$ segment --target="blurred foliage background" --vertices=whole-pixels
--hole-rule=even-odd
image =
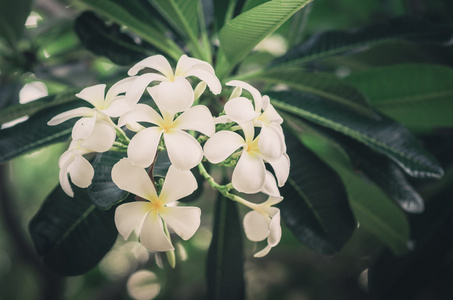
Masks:
[[[411,237],[426,246],[401,257],[395,257],[367,230],[359,227],[340,254],[333,256],[319,254],[301,244],[283,224],[283,240],[266,258],[258,259],[251,257],[254,245],[245,240],[245,274],[248,299],[328,300],[373,299],[453,299],[453,261],[451,225],[453,221],[453,137],[451,128],[428,133],[416,132],[424,144],[440,161],[446,172],[443,180],[430,182],[413,180],[413,184],[426,201],[426,213],[409,215]],[[146,266],[157,274],[159,279],[154,288],[161,290],[156,299],[202,299],[206,289],[205,269],[206,258],[211,236],[214,193],[205,188],[202,198],[197,200],[203,211],[202,227],[192,240],[178,245],[179,255],[176,269],[171,271],[162,256],[149,254],[140,244],[118,240],[114,248],[97,267],[85,275],[63,278],[46,270],[36,255],[27,230],[28,223],[46,197],[58,183],[58,158],[68,145],[60,143],[17,158],[0,166],[0,299],[66,299],[71,300],[100,299],[130,299],[126,290],[126,279],[137,268]],[[19,41],[11,42],[3,40],[0,44],[0,108],[58,92],[73,93],[81,88],[101,82],[113,81],[127,71],[127,67],[118,66],[105,57],[95,55],[84,47],[74,29],[74,22],[83,9],[76,2],[51,0],[15,1],[0,0],[0,21],[11,14],[17,22],[16,29],[21,32]],[[453,20],[453,2],[448,0],[315,0],[296,17],[302,18],[306,15],[304,31],[283,42],[283,48],[302,42],[315,33],[326,30],[352,29],[397,16],[411,15],[452,24]],[[325,66],[335,68],[338,75],[359,70],[404,63],[439,63],[449,67],[453,65],[452,46],[441,48],[434,45],[415,46],[407,42],[389,42],[359,53],[330,58],[323,62]],[[271,53],[260,52],[249,58],[250,66]],[[288,21],[279,31],[289,31],[291,26]],[[375,280],[370,292],[369,280]],[[369,270],[373,270],[374,278],[368,276]],[[22,20],[28,20],[23,30]]]

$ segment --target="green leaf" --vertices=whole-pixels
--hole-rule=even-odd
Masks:
[[[303,43],[291,49],[284,55],[274,60],[270,66],[273,67],[287,65],[301,64],[331,56],[360,51],[384,42],[395,40],[405,40],[423,43],[435,42],[442,43],[449,41],[452,36],[452,27],[448,25],[433,24],[409,17],[402,17],[374,24],[352,31],[329,31],[316,34]]]
[[[10,45],[15,46],[20,38],[25,27],[25,23],[30,13],[32,4],[32,0],[18,0],[16,1],[0,1],[0,38],[4,39],[10,43]]]
[[[255,7],[241,14],[227,23],[221,30],[219,34],[220,47],[230,64],[233,65],[245,58],[259,42],[277,29],[288,19],[295,13],[312,0],[273,0]]]
[[[154,53],[152,51],[136,44],[130,36],[120,31],[120,26],[114,23],[110,25],[105,24],[103,20],[99,18],[92,12],[84,12],[75,20],[74,29],[78,35],[84,47],[98,55],[105,56],[117,65],[130,65]]]
[[[70,276],[83,274],[95,266],[111,248],[116,240],[118,234],[114,221],[114,209],[105,211],[97,209],[89,200],[86,189],[75,189],[75,198],[70,198],[58,186],[49,196],[29,224],[29,231],[37,252],[43,259],[45,265],[50,269],[60,274]]]
[[[440,127],[453,127],[453,70],[447,67],[438,65],[399,65],[371,69],[373,70],[354,73],[345,79],[367,96],[373,106],[385,114],[413,130],[431,130]]]
[[[43,110],[32,116],[28,120],[16,125],[13,127],[0,130],[0,163],[4,162],[18,156],[51,144],[65,141],[70,137],[73,126],[76,120],[75,119],[69,120],[57,126],[48,126],[47,123],[51,118],[60,113],[81,106],[80,103],[85,101],[81,101],[79,102],[74,102],[62,105],[57,107],[53,107]]]
[[[38,111],[62,104],[75,101],[80,101],[80,99],[75,96],[76,90],[70,90],[54,95],[43,97],[34,101],[23,104],[18,104],[10,106],[0,111],[0,123],[2,124],[16,119],[25,116],[30,116],[38,112]]]
[[[451,239],[451,229],[453,225],[453,196],[452,182],[450,181],[447,188],[440,194],[436,197],[427,201],[426,209],[423,214],[414,216],[411,219],[413,250],[405,256],[401,257],[396,257],[390,253],[384,252],[369,269],[368,274],[370,292],[378,296],[382,299],[396,300],[397,299],[417,299],[420,292],[431,286],[435,286],[437,291],[442,285],[445,289],[449,289],[450,285],[449,281],[439,282],[439,276],[444,276],[446,271],[446,266],[451,263],[450,255],[453,244],[453,239]]]
[[[263,73],[258,73],[254,76],[246,78],[253,80],[276,84],[283,84],[295,90],[314,94],[320,96],[348,107],[353,110],[364,115],[374,118],[376,116],[370,105],[364,95],[356,88],[348,82],[328,73],[311,73],[298,69],[284,68],[286,69],[272,69],[268,70]]]
[[[245,287],[244,276],[243,255],[242,232],[236,203],[226,198],[219,194],[215,208],[213,235],[208,253],[207,264],[207,295],[206,299],[216,300],[245,299]]]
[[[411,213],[421,213],[424,209],[424,203],[421,197],[408,181],[401,169],[392,161],[384,156],[374,153],[362,146],[363,147],[355,147],[354,152],[351,154],[354,166],[364,172],[366,176],[372,180],[393,200],[404,210]],[[351,141],[349,140],[347,145],[351,146]]]
[[[402,255],[408,251],[409,225],[406,217],[398,208],[374,183],[357,173],[351,163],[348,156],[342,147],[337,143],[307,123],[284,114],[285,120],[303,143],[308,148],[333,169],[337,172],[346,188],[352,210],[356,219],[361,227],[373,234],[383,243],[397,255]]]
[[[95,172],[92,180],[92,184],[88,187],[88,194],[91,201],[98,208],[104,210],[109,209],[116,204],[124,200],[129,194],[129,193],[118,188],[115,183],[113,183],[111,176],[111,172],[113,165],[117,163],[122,158],[126,156],[126,153],[115,152],[113,151],[108,151],[97,155],[92,164]]]
[[[435,158],[423,148],[417,139],[404,127],[385,116],[382,116],[378,119],[372,119],[359,114],[340,104],[319,96],[301,92],[283,91],[281,92],[268,92],[267,94],[273,101],[274,106],[281,109],[307,119],[321,125],[342,133],[366,145],[374,150],[387,156],[396,162],[407,173],[411,176],[422,178],[430,177],[435,178],[440,178],[443,174],[443,170]]]
[[[165,18],[181,35],[190,37],[193,40],[197,40],[198,32],[198,16],[200,1],[198,0],[149,0]]]
[[[289,228],[300,241],[309,247],[321,253],[331,255],[338,253],[347,242],[356,228],[356,223],[348,202],[347,194],[341,180],[335,172],[295,138],[287,133],[286,138],[287,152],[291,159],[291,167],[288,181],[281,189],[281,195],[285,198],[279,205],[283,219]]]
[[[158,49],[166,53],[171,57],[177,61],[183,52],[175,43],[165,36],[164,32],[146,22],[142,21],[140,17],[143,12],[139,10],[133,10],[133,13],[125,9],[122,5],[127,6],[129,1],[122,1],[121,4],[112,1],[104,0],[79,0],[83,3],[87,5],[101,15],[107,18],[111,19],[117,23],[127,27],[130,30]]]

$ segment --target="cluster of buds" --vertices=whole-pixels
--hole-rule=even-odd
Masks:
[[[235,87],[220,116],[214,118],[207,106],[197,104],[208,86],[211,94],[220,95],[222,87],[211,65],[198,59],[181,56],[174,72],[168,61],[160,54],[143,59],[129,70],[128,77],[117,82],[105,93],[106,86],[101,84],[85,88],[75,96],[89,102],[94,108],[82,107],[59,114],[49,121],[48,125],[56,125],[72,118],[79,117],[72,130],[72,141],[68,150],[60,157],[60,185],[69,196],[74,196],[69,178],[74,185],[84,188],[90,185],[95,172],[84,155],[112,150],[127,152],[127,156],[112,167],[112,181],[121,189],[136,195],[136,201],[118,205],[115,214],[115,223],[120,234],[127,239],[135,229],[143,245],[151,251],[174,251],[170,236],[171,230],[185,240],[192,237],[200,226],[201,210],[197,207],[180,205],[179,200],[191,194],[199,187],[191,169],[197,166],[201,174],[211,185],[225,196],[252,209],[245,215],[243,223],[246,236],[252,241],[262,241],[267,239],[267,247],[255,254],[257,258],[266,255],[270,249],[278,244],[281,237],[280,210],[273,206],[283,200],[278,187],[283,186],[288,178],[290,165],[281,124],[283,120],[270,103],[269,97],[261,95],[259,91],[245,82],[234,80],[225,85]],[[171,163],[163,184],[157,184],[147,170],[153,166],[159,153],[164,148]],[[218,185],[203,165],[207,161],[211,163],[234,167],[230,184]],[[244,200],[239,194],[264,194],[268,198],[262,204]],[[152,105],[140,103],[146,90],[153,100]],[[199,82],[194,89],[187,77],[197,77]],[[125,131],[125,127],[134,134],[130,140]],[[265,169],[266,162],[272,167],[273,173]],[[154,71],[137,74],[145,69]],[[251,97],[244,96],[244,89]]]

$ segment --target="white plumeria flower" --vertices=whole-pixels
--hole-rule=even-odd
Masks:
[[[124,158],[114,165],[112,172],[112,180],[119,188],[132,193],[145,200],[132,202],[123,204],[117,207],[115,214],[115,224],[120,234],[126,239],[137,228],[139,232],[140,242],[148,249],[154,251],[164,251],[175,250],[169,238],[165,232],[167,224],[177,234],[183,239],[186,240],[193,236],[199,227],[201,211],[198,207],[187,207],[173,206],[177,200],[189,195],[197,189],[197,183],[195,178],[190,171],[182,171],[170,166],[161,191],[158,196],[151,178],[147,174],[146,170],[139,166],[132,164],[128,158]]]
[[[122,116],[119,120],[118,125],[121,126],[128,124],[130,129],[141,129],[131,140],[127,149],[128,157],[136,164],[147,168],[153,161],[162,135],[164,140],[170,161],[177,168],[181,170],[188,170],[194,167],[200,163],[203,157],[203,151],[198,141],[191,135],[184,131],[192,130],[200,132],[205,135],[210,136],[214,133],[215,127],[213,118],[209,110],[206,106],[200,105],[194,106],[175,118],[175,114],[166,112],[163,108],[160,114],[148,105],[142,104],[137,104],[135,108],[131,111]],[[157,87],[147,88],[153,98],[160,106],[160,91]],[[145,122],[157,125],[147,128],[136,126],[136,122]]]
[[[70,184],[68,174],[72,182],[77,186],[82,188],[86,188],[91,184],[94,174],[94,170],[92,166],[82,155],[87,154],[93,152],[89,149],[82,147],[80,141],[73,141],[70,145],[69,149],[63,153],[59,160],[59,168],[60,166],[59,178],[60,184],[64,192],[71,197],[74,197],[74,193]]]
[[[51,119],[47,125],[57,125],[72,118],[81,117],[75,124],[72,133],[72,139],[75,140],[85,139],[92,135],[94,131],[98,133],[97,140],[104,145],[101,147],[108,150],[113,144],[116,136],[116,132],[114,126],[111,122],[110,117],[118,117],[125,112],[129,111],[134,107],[135,103],[129,101],[125,96],[120,94],[125,93],[135,79],[135,77],[129,77],[118,82],[111,87],[105,96],[106,84],[100,84],[85,88],[79,93],[75,95],[95,106],[93,108],[85,107],[76,108],[59,114]]]
[[[175,113],[187,110],[193,103],[195,98],[193,89],[186,77],[194,76],[205,82],[213,94],[219,94],[221,90],[221,84],[219,80],[216,76],[213,67],[208,63],[194,58],[190,58],[185,55],[181,56],[177,64],[175,72],[172,70],[171,66],[165,57],[161,55],[154,55],[139,62],[128,71],[128,75],[135,75],[141,70],[145,68],[150,68],[156,70],[162,74],[152,73],[141,74],[138,79],[127,93],[127,97],[131,99],[139,99],[142,95],[146,87],[153,81],[160,81],[158,88],[159,97],[158,102],[159,107],[170,113]]]
[[[264,161],[269,162],[273,168],[280,187],[284,184],[289,174],[289,159],[286,154],[282,155],[280,159],[275,161],[270,161],[266,154],[261,152],[259,148],[259,143],[260,135],[254,139],[254,127],[252,122],[246,122],[240,125],[244,133],[244,138],[236,132],[228,131],[220,131],[214,134],[204,145],[204,153],[207,159],[214,164],[222,162],[226,159],[238,149],[242,148],[239,159],[232,175],[232,182],[233,186],[237,191],[245,193],[256,193],[262,191],[264,187],[266,179],[266,171]]]
[[[281,238],[280,213],[279,209],[271,206],[276,204],[282,201],[283,197],[277,197],[271,196],[264,203],[255,205],[254,210],[246,214],[243,221],[244,229],[246,235],[249,240],[257,242],[262,241],[267,238],[268,245],[260,251],[254,254],[254,257],[262,257],[268,254],[269,251],[279,243]]]
[[[281,127],[283,120],[282,118],[271,104],[268,96],[262,96],[258,90],[252,86],[242,81],[235,80],[227,83],[230,86],[235,86],[249,91],[253,98],[254,106],[250,101],[250,100],[242,96],[234,97],[225,104],[225,112],[227,117],[231,120],[237,123],[252,121],[256,127],[261,127],[259,146],[261,152],[272,161],[278,160],[286,150],[286,146],[283,131]]]

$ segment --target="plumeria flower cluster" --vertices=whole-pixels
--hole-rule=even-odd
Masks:
[[[72,130],[72,141],[68,149],[60,158],[60,184],[69,197],[74,195],[71,184],[84,188],[91,184],[94,174],[93,167],[86,158],[87,154],[115,150],[128,154],[113,166],[111,176],[118,188],[136,195],[135,201],[121,204],[116,208],[115,223],[120,234],[126,239],[135,231],[143,245],[153,251],[174,251],[170,233],[173,232],[185,240],[191,238],[200,226],[201,210],[197,207],[180,205],[179,200],[193,193],[199,187],[192,172],[195,167],[211,186],[228,198],[242,204],[250,209],[243,219],[244,230],[248,239],[257,242],[267,240],[266,247],[254,255],[258,257],[265,256],[281,239],[280,212],[275,205],[283,200],[278,188],[285,184],[289,174],[290,163],[281,126],[283,120],[271,104],[269,98],[247,83],[235,80],[226,84],[234,89],[220,116],[214,118],[207,106],[198,104],[207,87],[213,95],[219,95],[223,89],[210,63],[182,55],[174,71],[168,61],[162,55],[155,55],[140,61],[129,70],[128,77],[116,83],[105,94],[106,86],[101,84],[85,88],[76,96],[88,102],[93,107],[81,107],[60,114],[49,120],[48,125],[57,125],[70,119],[79,117]],[[203,166],[207,162],[233,168],[231,183],[220,186]],[[152,172],[157,157],[164,148],[171,164],[163,182],[155,182]],[[263,203],[255,203],[244,199],[240,194],[263,194],[267,199]],[[146,93],[152,98],[152,104],[142,103]],[[193,77],[198,79],[198,84],[193,88]],[[269,164],[274,173],[267,170],[265,164]],[[126,127],[131,134],[125,134]]]

